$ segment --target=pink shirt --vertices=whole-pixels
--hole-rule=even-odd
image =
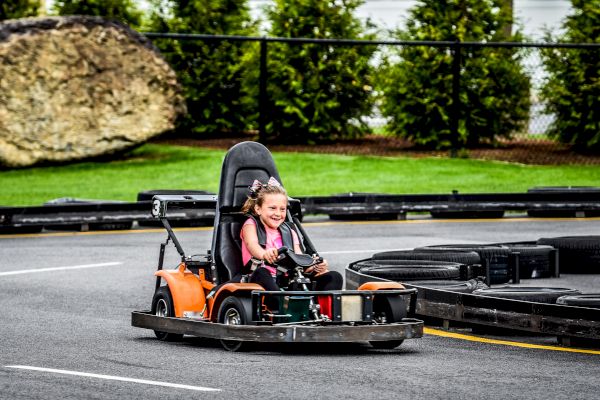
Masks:
[[[277,249],[283,246],[281,234],[278,229],[273,229],[265,225],[266,237],[266,249],[276,248]],[[252,224],[256,226],[255,220],[251,218],[248,218],[243,225],[240,235],[242,242],[241,249],[242,247],[242,254],[243,264],[246,265],[250,260],[252,256],[245,244],[244,239],[244,234],[243,227],[248,224]],[[293,241],[294,245],[299,245],[299,239],[296,232],[293,229],[292,232]],[[269,270],[274,277],[276,273],[276,269],[272,267],[263,264],[263,266]]]

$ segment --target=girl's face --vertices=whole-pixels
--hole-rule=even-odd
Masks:
[[[255,212],[259,217],[262,223],[272,229],[277,229],[285,220],[287,208],[287,197],[282,194],[267,194],[264,198],[261,206],[255,205]]]

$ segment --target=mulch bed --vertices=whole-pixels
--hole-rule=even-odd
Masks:
[[[515,139],[503,142],[497,147],[481,147],[460,152],[460,156],[474,159],[493,160],[526,164],[549,165],[574,164],[600,164],[600,154],[579,154],[569,149],[569,147],[550,140]],[[269,144],[268,148],[272,151],[281,152],[303,152],[350,155],[367,155],[396,157],[400,156],[415,157],[450,157],[449,151],[426,150],[417,149],[409,142],[404,139],[379,135],[369,135],[361,139],[345,140],[329,144],[309,145],[285,145]],[[255,140],[256,136],[247,133],[247,135],[225,136],[214,138],[156,138],[151,141],[157,143],[218,149],[227,149],[239,142],[249,140]]]

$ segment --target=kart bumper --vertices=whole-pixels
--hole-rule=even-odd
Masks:
[[[350,325],[346,324],[324,325],[319,326],[298,324],[290,325],[228,325],[194,319],[161,317],[154,315],[149,311],[133,311],[132,316],[132,326],[164,332],[225,340],[283,343],[332,342],[387,341],[410,339],[423,337],[423,321],[408,317],[397,323],[374,325]]]

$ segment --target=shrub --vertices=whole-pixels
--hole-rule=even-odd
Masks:
[[[571,144],[577,150],[600,151],[600,48],[582,49],[558,48],[548,49],[542,49],[542,56],[549,76],[542,89],[542,99],[546,101],[548,111],[554,114],[555,118],[548,132],[549,136],[555,138],[564,143]],[[547,40],[558,40],[562,42],[579,43],[600,43],[600,0],[572,0],[573,13],[566,18],[563,26],[565,33],[557,38],[548,35]]]
[[[11,0],[0,2],[0,20],[13,19],[28,17],[33,17],[38,15],[41,4],[39,0]]]
[[[360,118],[371,113],[372,105],[372,66],[368,63],[375,50],[375,46],[350,46],[326,44],[268,43],[268,83],[267,88],[269,119],[266,129],[267,139],[271,141],[310,143],[360,136],[369,128]],[[368,39],[373,37],[365,33],[367,28],[353,15],[353,11],[361,4],[362,0],[329,1],[315,0],[275,0],[274,4],[266,10],[270,26],[270,36],[296,38],[315,38]]]
[[[181,134],[208,134],[232,131],[242,131],[249,128],[256,101],[249,99],[243,84],[247,71],[257,67],[248,67],[247,60],[251,46],[245,42],[158,39],[154,41],[170,64],[174,68],[183,87],[189,113],[178,124],[177,130]],[[246,0],[177,0],[162,2],[151,18],[151,29],[158,32],[240,35],[255,35],[256,25],[251,22]]]
[[[133,0],[58,0],[52,5],[52,11],[59,15],[88,15],[105,17],[105,18],[118,20],[134,28],[138,28],[141,24],[142,18],[142,12],[137,9]]]
[[[377,89],[383,94],[381,101],[382,114],[389,118],[388,131],[411,140],[418,145],[440,148],[459,146],[471,146],[484,142],[494,143],[498,138],[509,138],[512,133],[523,128],[528,120],[530,102],[529,98],[530,82],[519,63],[523,55],[512,48],[478,47],[462,47],[460,71],[459,112],[455,115],[453,105],[453,81],[452,66],[454,55],[448,47],[419,46],[405,46],[385,56]],[[397,37],[404,40],[469,41],[481,42],[519,40],[521,35],[508,36],[504,28],[513,19],[501,6],[500,0],[420,0],[418,5],[411,9],[406,32],[396,32]],[[451,121],[458,118],[458,137],[453,136]]]

